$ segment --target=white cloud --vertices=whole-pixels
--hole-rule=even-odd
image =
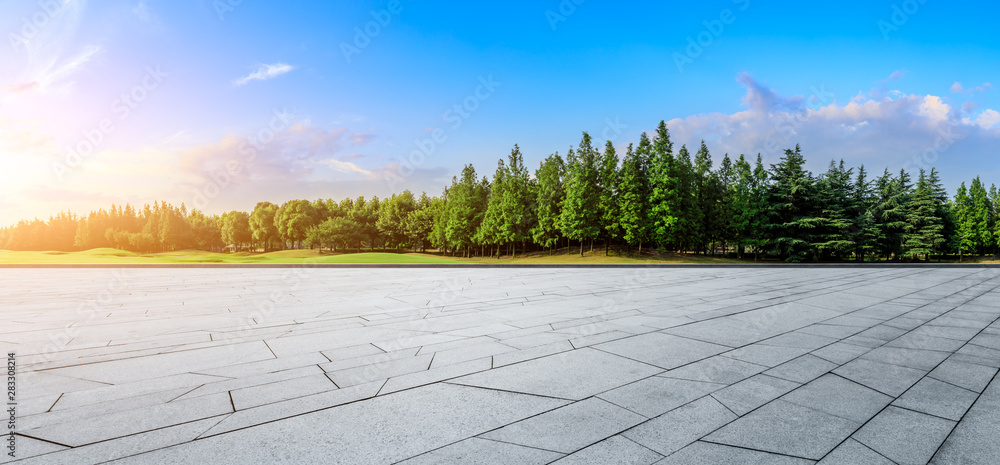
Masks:
[[[275,64],[268,64],[262,65],[255,71],[244,77],[234,80],[233,84],[237,86],[242,86],[253,80],[268,80],[289,72],[295,69],[295,67],[284,63],[277,63]]]
[[[964,88],[962,84],[957,81],[951,86],[950,91],[953,93],[960,93],[964,92]]]
[[[975,171],[974,166],[994,166],[996,145],[1000,140],[1000,112],[986,108],[976,115],[969,115],[965,106],[956,109],[939,96],[910,94],[896,90],[887,92],[877,99],[862,93],[840,104],[833,96],[817,101],[800,95],[786,97],[763,85],[745,73],[736,78],[746,89],[743,110],[732,113],[708,113],[673,119],[667,122],[675,144],[687,144],[690,149],[704,139],[716,158],[727,152],[733,158],[742,153],[755,157],[760,152],[767,163],[776,163],[785,150],[800,144],[813,169],[823,169],[831,159],[842,159],[854,166],[865,164],[870,170],[888,167],[897,170],[913,159],[935,150],[938,158],[928,162],[947,165],[947,175],[962,178]]]

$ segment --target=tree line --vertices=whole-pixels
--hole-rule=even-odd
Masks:
[[[716,167],[704,140],[693,154],[684,144],[675,152],[667,126],[662,120],[653,135],[645,133],[620,156],[609,140],[601,151],[588,133],[562,157],[557,152],[543,159],[533,173],[527,168],[517,144],[506,159],[500,159],[492,177],[479,177],[471,163],[436,197],[404,191],[386,198],[291,200],[280,205],[262,201],[250,212],[233,211],[213,216],[161,202],[137,210],[128,205],[94,212],[83,218],[64,212],[45,221],[34,219],[0,230],[0,248],[15,250],[79,250],[106,246],[143,253],[183,249],[261,251],[309,247],[341,251],[385,249],[424,251],[431,247],[447,254],[469,256],[499,256],[574,246],[581,254],[599,244],[605,251],[630,254],[653,250],[786,260],[792,262],[817,261],[929,260],[932,256],[996,254],[1000,245],[1000,201],[995,185],[987,189],[978,177],[948,197],[936,169],[920,169],[915,178],[906,169],[870,177],[864,166],[851,168],[832,160],[827,171],[816,176],[806,170],[800,146],[786,150],[779,162],[765,168],[761,156],[732,158],[726,153]]]

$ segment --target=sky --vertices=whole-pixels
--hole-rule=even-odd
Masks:
[[[68,211],[83,213],[125,202],[136,206],[161,200],[214,214],[232,210],[251,211],[257,202],[386,195],[406,189],[436,195],[470,162],[480,175],[492,176],[496,163],[518,144],[530,168],[554,151],[563,154],[587,131],[601,144],[610,139],[620,151],[665,119],[676,146],[706,143],[715,161],[744,154],[776,164],[784,150],[799,143],[813,173],[822,173],[833,158],[874,172],[937,168],[949,192],[979,174],[987,184],[1000,183],[997,143],[1000,138],[1000,38],[992,30],[1000,8],[995,2],[943,2],[935,0],[812,2],[713,0],[702,2],[612,2],[597,0],[548,0],[495,2],[186,0],[27,0],[0,5],[0,226]]]

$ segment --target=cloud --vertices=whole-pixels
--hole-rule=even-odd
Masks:
[[[759,152],[768,163],[776,163],[785,149],[800,144],[813,167],[822,169],[830,159],[843,159],[854,166],[865,164],[869,167],[899,169],[915,158],[934,151],[937,158],[927,163],[946,163],[955,176],[964,176],[973,172],[976,166],[994,166],[994,148],[1000,140],[1000,112],[988,108],[971,115],[973,107],[965,105],[956,109],[939,96],[910,94],[899,91],[888,92],[885,97],[873,98],[861,93],[844,103],[814,88],[809,99],[801,95],[783,96],[744,73],[736,78],[746,89],[743,101],[745,109],[732,113],[708,113],[673,119],[667,122],[675,143],[693,145],[704,139],[717,158],[726,152],[735,157],[742,153],[754,156]]]
[[[964,92],[964,88],[960,82],[956,81],[950,88],[951,93],[960,93]]]
[[[151,17],[149,10],[144,0],[140,0],[140,2],[132,9],[132,13],[139,19],[142,21],[149,21]]]
[[[237,86],[242,86],[253,80],[268,80],[287,73],[295,69],[295,67],[284,63],[269,64],[262,65],[255,71],[244,77],[233,80],[233,84]]]
[[[880,81],[877,81],[876,84],[884,85],[890,82],[899,80],[906,76],[909,72],[905,70],[895,70],[886,78]]]

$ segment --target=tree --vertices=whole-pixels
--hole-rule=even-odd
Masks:
[[[562,158],[556,152],[541,162],[535,176],[537,180],[536,201],[535,200],[537,222],[532,230],[532,238],[538,244],[551,250],[559,241],[561,228],[561,211],[565,195],[563,179],[565,167]]]
[[[316,225],[316,213],[314,205],[306,200],[293,200],[285,202],[275,213],[275,225],[281,239],[286,242],[291,242],[297,245],[305,239],[310,228]]]
[[[673,147],[665,121],[661,121],[656,132],[655,142],[651,142],[646,134],[642,132],[636,152],[637,157],[643,160],[648,160],[649,219],[651,228],[650,232],[652,241],[662,247],[672,243],[677,245],[681,240],[678,228],[680,202],[678,189],[677,169],[672,151]]]
[[[496,246],[496,257],[500,259],[500,244],[507,242],[504,220],[503,204],[505,199],[504,191],[508,186],[506,180],[508,176],[508,170],[503,160],[500,159],[492,182],[489,187],[487,198],[487,205],[480,225],[473,238],[474,242],[483,245]]]
[[[981,255],[985,255],[987,248],[991,248],[994,242],[993,237],[993,232],[990,226],[990,216],[991,205],[987,191],[979,176],[973,180],[969,189],[970,207],[968,220],[973,233],[973,239],[975,248]]]
[[[620,236],[620,227],[619,223],[621,215],[618,208],[618,157],[612,142],[608,139],[605,146],[605,150],[599,167],[598,176],[599,201],[597,206],[600,214],[600,225],[605,238],[605,256],[608,256],[609,243]]]
[[[390,245],[397,249],[405,245],[407,239],[406,228],[406,222],[410,213],[416,209],[414,196],[409,190],[405,190],[400,194],[394,194],[380,203],[376,223],[377,228],[386,242],[386,245]]]
[[[250,230],[249,221],[250,216],[247,212],[232,211],[222,215],[219,220],[219,228],[223,242],[234,245],[240,250],[246,245],[250,244],[253,238]]]
[[[204,250],[213,251],[220,250],[226,245],[222,238],[221,231],[218,226],[219,221],[219,217],[215,216],[210,217],[197,210],[193,210],[189,213],[188,220],[199,250]],[[135,234],[140,233],[132,233],[132,237],[130,237],[130,243],[145,245],[145,238],[134,239]]]
[[[523,157],[516,143],[508,159],[507,177],[502,181],[505,186],[500,193],[502,197],[500,204],[502,239],[513,243],[512,255],[516,256],[516,243],[523,243],[532,238],[531,231],[537,220],[535,213],[533,186],[528,171],[523,162]]]
[[[600,214],[594,206],[599,204],[597,155],[596,150],[592,147],[590,134],[584,132],[578,151],[574,153],[571,149],[568,155],[568,161],[566,181],[566,196],[563,206],[561,217],[561,226],[563,234],[568,238],[580,241],[580,253],[582,257],[584,250],[584,242],[588,239],[592,240],[600,234]]]
[[[904,245],[906,254],[915,257],[923,254],[927,260],[930,254],[937,250],[945,241],[943,234],[944,226],[939,210],[937,194],[938,187],[936,178],[936,174],[933,170],[930,178],[924,169],[920,169],[917,186],[912,196],[905,231],[905,241]]]
[[[975,253],[977,233],[976,235],[975,219],[972,213],[973,208],[973,204],[965,184],[963,181],[958,189],[955,196],[953,204],[953,213],[956,226],[956,234],[955,245],[959,252],[959,259],[962,260],[963,252],[968,251]]]
[[[426,244],[430,241],[437,209],[441,208],[441,203],[440,199],[428,197],[426,193],[422,193],[416,204],[416,209],[410,212],[406,218],[405,233],[414,251],[419,250],[422,252],[426,251]]]
[[[812,244],[821,260],[834,259],[842,259],[855,250],[855,243],[852,236],[852,228],[854,224],[852,216],[853,188],[852,178],[854,169],[846,169],[843,160],[838,164],[831,160],[828,171],[820,177],[817,183],[817,200],[819,211],[813,223],[815,231],[811,234],[815,237]]]
[[[621,229],[623,238],[628,245],[637,245],[640,255],[643,242],[649,240],[654,225],[650,218],[650,195],[648,150],[641,152],[633,150],[633,145],[629,144],[618,178],[618,208],[619,214],[618,223]]]
[[[784,156],[777,165],[772,165],[770,178],[774,181],[769,188],[766,196],[769,207],[767,213],[768,223],[766,227],[769,248],[774,254],[788,262],[801,262],[815,258],[811,231],[815,222],[816,207],[815,202],[815,181],[810,173],[803,168],[804,160],[797,145],[795,150],[786,150]]]
[[[693,223],[696,227],[692,234],[692,244],[697,251],[706,252],[707,245],[718,238],[720,227],[719,223],[720,215],[719,207],[722,191],[719,180],[712,171],[713,164],[710,153],[703,139],[693,164],[692,181],[692,193],[694,200],[691,218]]]
[[[278,242],[279,236],[278,230],[275,224],[275,216],[279,207],[271,202],[258,202],[249,218],[249,225],[253,241],[263,246],[265,252],[270,251],[274,243]]]
[[[474,237],[483,219],[486,207],[488,184],[484,177],[482,182],[477,181],[474,167],[469,163],[463,170],[461,180],[454,180],[449,193],[449,200],[450,206],[448,210],[449,215],[446,228],[446,236],[449,244],[456,250],[464,250],[466,256],[470,256]]]
[[[674,163],[674,175],[677,185],[676,193],[677,197],[677,203],[676,240],[681,251],[697,248],[700,244],[702,232],[702,213],[699,207],[697,186],[695,182],[695,172],[689,151],[683,144]]]
[[[853,219],[849,236],[854,244],[854,253],[856,260],[864,262],[868,256],[876,252],[879,234],[874,213],[875,203],[875,197],[871,181],[868,180],[864,165],[860,165],[859,169],[853,185],[850,217]]]

